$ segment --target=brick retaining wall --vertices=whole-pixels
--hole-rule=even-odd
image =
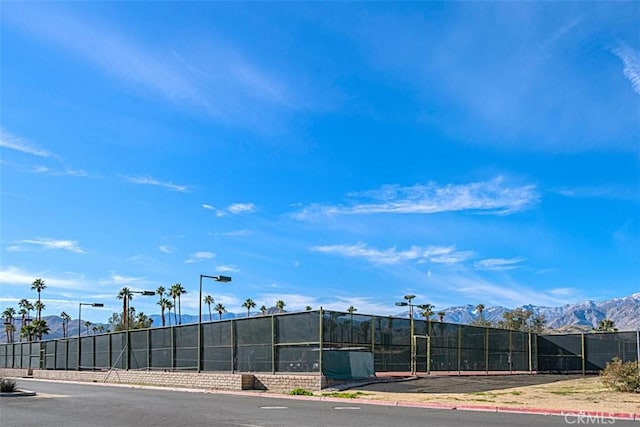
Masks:
[[[169,371],[133,371],[115,370],[110,372],[104,371],[79,371],[45,370],[33,369],[30,376],[27,369],[16,369],[0,368],[0,376],[9,377],[22,377],[31,376],[36,379],[89,382],[99,382],[179,387],[206,389],[231,390],[262,390],[280,393],[287,393],[296,388],[301,388],[311,391],[317,391],[337,383],[319,375],[302,375],[256,374],[239,373],[235,374],[225,373],[204,373]]]

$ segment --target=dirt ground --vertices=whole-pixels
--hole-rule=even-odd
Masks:
[[[606,413],[631,413],[640,414],[640,394],[615,392],[603,385],[598,376],[564,375],[505,375],[503,376],[437,376],[406,380],[372,384],[351,388],[348,392],[362,392],[361,398],[372,400],[388,400],[402,402],[414,402],[459,405],[472,405],[563,410],[568,412],[595,411]]]

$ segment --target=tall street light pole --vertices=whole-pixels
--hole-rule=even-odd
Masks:
[[[96,307],[104,307],[104,303],[84,303],[80,302],[79,305],[78,328],[78,340],[77,347],[78,351],[77,358],[77,370],[80,370],[81,366],[80,364],[81,360],[81,309],[83,305],[87,306]]]
[[[129,370],[130,364],[130,335],[129,330],[130,326],[129,317],[130,308],[129,299],[129,295],[125,295],[124,297],[126,300],[126,312],[124,313],[123,326],[124,331],[125,335],[126,362],[125,369]],[[139,294],[143,296],[154,296],[156,293],[153,291],[149,291],[145,290],[143,291],[130,291],[131,295],[132,293]]]
[[[223,275],[215,276],[205,275],[201,274],[199,281],[199,304],[198,327],[198,341],[197,352],[198,350],[197,359],[197,372],[200,372],[202,368],[202,317],[202,290],[203,278],[209,278],[214,280],[218,282],[222,282],[224,283],[231,282],[232,278],[228,276],[221,276]]]
[[[414,337],[414,331],[413,308],[412,301],[416,296],[412,294],[409,294],[404,296],[405,301],[395,303],[396,306],[409,306],[410,330],[410,364],[411,374],[414,375],[415,373],[415,364]]]

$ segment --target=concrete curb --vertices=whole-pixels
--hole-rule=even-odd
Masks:
[[[612,420],[621,420],[640,421],[640,413],[628,413],[597,411],[576,411],[557,409],[534,408],[480,405],[411,402],[378,400],[355,398],[351,399],[328,396],[319,396],[291,395],[257,391],[240,391],[157,386],[129,384],[103,383],[91,383],[79,381],[74,381],[22,378],[22,380],[58,383],[67,383],[83,385],[95,385],[109,387],[118,387],[170,391],[192,393],[215,394],[272,398],[277,399],[302,400],[339,403],[347,403],[394,407],[420,408],[427,409],[472,411],[485,412],[555,416],[562,416],[567,419]],[[6,393],[2,393],[3,398]]]
[[[0,397],[29,397],[36,396],[36,392],[35,391],[25,390],[17,390],[14,392],[0,392]]]

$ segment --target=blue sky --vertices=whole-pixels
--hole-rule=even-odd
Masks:
[[[462,304],[555,306],[590,299],[598,300],[629,295],[640,289],[640,44],[637,2],[82,2],[3,2],[1,21],[1,222],[0,305],[14,307],[21,298],[37,299],[29,284],[36,278],[45,279],[45,315],[77,312],[78,302],[104,302],[104,309],[84,309],[87,320],[104,321],[121,307],[115,296],[123,286],[146,291],[180,282],[189,291],[182,299],[182,313],[197,314],[199,274],[233,276],[230,285],[205,280],[204,292],[237,313],[246,297],[270,307],[281,298],[290,312],[309,306],[343,310],[352,304],[360,313],[397,314],[394,303],[410,292],[418,303],[432,303],[439,309]],[[132,305],[148,314],[159,313],[155,298],[135,297]]]

